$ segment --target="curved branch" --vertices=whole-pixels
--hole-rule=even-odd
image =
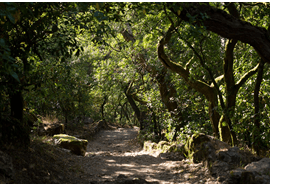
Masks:
[[[253,69],[249,70],[248,72],[243,75],[244,76],[240,78],[240,79],[235,86],[235,89],[238,90],[247,80],[257,72],[260,65],[261,65],[261,61],[260,63],[256,65]]]
[[[270,63],[270,40],[268,36],[267,30],[264,28],[255,26],[247,22],[241,20],[232,15],[229,14],[222,10],[212,7],[206,3],[192,2],[194,3],[169,3],[169,9],[177,16],[183,20],[189,22],[190,20],[187,14],[193,17],[196,17],[195,22],[190,24],[201,26],[199,25],[204,25],[207,30],[214,32],[225,38],[239,40],[245,43],[247,43],[254,47],[254,48],[264,61],[265,62]],[[179,15],[173,8],[173,6],[177,6],[183,9]],[[205,14],[207,18],[202,18]]]
[[[188,77],[190,76],[189,70],[187,70],[180,65],[170,60],[166,54],[164,50],[164,45],[168,43],[171,38],[172,34],[172,31],[174,31],[174,27],[175,26],[171,25],[167,32],[165,37],[162,38],[159,42],[157,50],[159,59],[163,64],[166,68],[168,68],[174,72],[178,73],[189,85],[197,91],[201,92],[209,101],[215,98],[214,97],[213,93],[216,94],[211,90],[215,90],[214,89],[204,82],[199,80],[192,80]]]

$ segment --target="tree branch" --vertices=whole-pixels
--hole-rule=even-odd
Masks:
[[[204,25],[206,28],[208,30],[218,34],[223,37],[230,39],[236,39],[249,44],[254,47],[254,48],[264,61],[265,62],[270,63],[270,40],[267,35],[268,35],[267,31],[265,28],[254,26],[249,23],[239,19],[234,16],[229,14],[222,10],[212,7],[205,3],[194,2],[192,3],[168,3],[168,8],[177,16],[183,20],[189,22],[190,20],[187,14],[193,17],[196,17],[195,21],[190,24],[195,25]],[[182,8],[182,12],[178,15],[177,11],[174,10],[173,6],[177,6]],[[207,18],[203,19],[205,14]]]
[[[262,63],[258,63],[260,64],[257,64],[254,68],[250,70],[242,76],[235,86],[236,90],[238,90],[246,81],[258,71],[259,65]]]

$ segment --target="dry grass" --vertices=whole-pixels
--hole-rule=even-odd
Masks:
[[[45,124],[54,124],[59,122],[59,119],[55,117],[57,116],[55,116],[51,115],[47,115],[43,117],[40,117],[41,121]]]

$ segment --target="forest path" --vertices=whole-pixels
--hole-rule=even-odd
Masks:
[[[135,140],[139,130],[139,128],[135,127],[133,128],[120,128],[113,130],[102,130],[97,134],[93,138],[88,144],[86,156],[84,157],[77,157],[77,160],[83,169],[85,173],[82,177],[88,180],[90,184],[101,183],[120,183],[121,179],[134,180],[136,177],[138,181],[133,183],[144,183],[144,180],[149,182],[158,183],[205,183],[206,179],[208,182],[208,175],[204,172],[208,172],[202,167],[202,164],[187,164],[185,160],[177,161],[168,160],[161,155],[160,152],[149,152],[142,150],[142,149]]]

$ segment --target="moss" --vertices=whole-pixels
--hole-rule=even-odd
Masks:
[[[54,139],[58,139],[58,143],[60,147],[71,150],[71,152],[79,155],[83,155],[84,156],[86,152],[88,141],[84,139],[79,139],[73,136],[71,136],[64,134],[58,134],[53,136]]]

